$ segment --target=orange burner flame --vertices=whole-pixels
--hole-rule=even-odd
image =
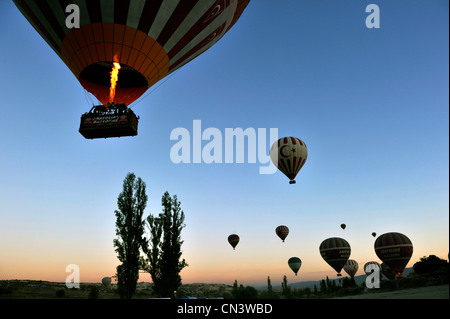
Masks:
[[[114,61],[112,71],[110,72],[111,78],[111,82],[110,93],[109,102],[112,103],[114,102],[116,87],[117,82],[118,80],[118,76],[119,70],[121,67],[119,63],[115,62]]]

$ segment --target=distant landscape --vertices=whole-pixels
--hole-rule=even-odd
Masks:
[[[376,298],[387,292],[397,292],[403,290],[419,289],[427,287],[427,295],[417,294],[418,298],[427,298],[448,299],[448,268],[424,275],[417,275],[411,268],[405,269],[403,276],[394,280],[387,280],[383,276],[380,289],[367,289],[365,285],[366,275],[354,276],[355,285],[347,287],[343,282],[350,282],[350,277],[341,277],[341,279],[324,279],[328,284],[336,288],[326,293],[320,291],[321,287],[321,281],[307,281],[288,284],[287,289],[278,284],[274,284],[273,291],[269,292],[267,286],[252,287],[240,285],[236,281],[235,285],[202,283],[183,284],[176,293],[176,298],[221,298],[228,299],[239,298],[250,299],[257,298],[261,299],[322,298],[336,298],[348,296],[361,296],[361,298]],[[79,288],[67,289],[65,283],[33,280],[1,280],[0,285],[0,299],[119,299],[115,283],[108,288],[99,283],[81,283]],[[133,298],[138,299],[156,298],[152,289],[152,283],[140,282],[137,286],[136,293]],[[401,298],[402,295],[397,293],[391,298]],[[431,295],[429,291],[437,291]]]
[[[320,285],[320,280],[316,281],[302,281],[289,284],[289,285],[292,289],[299,288],[309,288],[313,289],[315,285],[316,286],[319,287]],[[366,280],[367,275],[358,275],[360,276],[355,276],[354,278],[356,285],[360,286],[364,284]],[[404,278],[408,276],[412,270],[412,266],[411,268],[405,268],[401,277]],[[329,279],[335,281],[338,283],[340,279],[336,278],[332,279]],[[281,284],[278,284],[273,286],[281,289]],[[261,289],[267,289],[267,287],[266,286],[262,286],[258,288]],[[382,279],[387,280],[387,278],[383,276],[382,275]]]

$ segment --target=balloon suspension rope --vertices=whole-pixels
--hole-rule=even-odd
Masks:
[[[131,106],[129,106],[130,109],[137,105],[139,103],[143,100],[150,94],[152,93],[160,87],[167,81],[176,73],[177,73],[179,69],[177,69],[168,76],[165,78],[163,80],[159,85],[155,87],[151,90],[147,92],[135,102],[133,102]]]

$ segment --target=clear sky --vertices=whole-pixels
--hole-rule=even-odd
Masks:
[[[25,279],[65,281],[67,264],[78,264],[81,282],[99,282],[102,277],[114,275],[118,261],[113,245],[117,201],[126,173],[133,172],[146,182],[149,198],[146,214],[159,214],[164,191],[177,195],[186,216],[183,233],[183,256],[190,265],[181,272],[183,283],[200,282],[253,285],[265,284],[269,275],[274,285],[287,275],[288,282],[336,278],[336,272],[320,257],[319,246],[324,238],[344,237],[352,247],[351,258],[359,262],[359,275],[365,262],[378,259],[374,251],[371,233],[400,232],[408,236],[415,247],[409,266],[430,253],[448,259],[449,243],[449,5],[447,0],[347,1],[253,0],[233,28],[211,49],[150,89],[132,108],[140,117],[139,136],[110,139],[86,140],[78,132],[81,114],[91,109],[93,97],[87,94],[70,71],[26,20],[12,2],[2,0],[0,4],[0,91],[3,121],[0,129],[0,279]],[[259,174],[260,163],[191,163],[174,164],[169,153],[176,142],[169,137],[175,128],[186,128],[193,135],[193,120],[201,120],[202,130],[215,127],[224,135],[226,128],[266,128],[269,148],[268,130],[276,127],[279,136],[297,136],[308,145],[308,159],[292,186],[281,172],[267,175]],[[380,29],[366,28],[366,5],[376,3],[380,9]],[[294,255],[304,262],[296,278],[286,263]],[[284,243],[275,235],[275,227],[284,224],[291,229]],[[226,241],[230,233],[237,233],[242,239],[234,251]],[[141,280],[151,281],[149,274],[142,274]]]

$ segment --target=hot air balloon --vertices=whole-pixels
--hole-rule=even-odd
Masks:
[[[375,237],[376,237],[376,232],[372,232],[372,236]]]
[[[284,174],[290,179],[289,183],[294,185],[296,176],[305,163],[307,158],[308,153],[306,145],[303,141],[298,138],[294,137],[283,137],[277,141],[272,144],[270,151],[270,157],[274,165]]]
[[[213,0],[191,1],[151,0],[105,1],[101,0],[75,1],[75,6],[69,1],[14,0],[15,4],[24,16],[68,67],[84,88],[98,99],[102,105],[94,108],[85,116],[81,118],[80,133],[87,138],[91,138],[129,135],[137,134],[137,118],[128,112],[119,117],[117,105],[127,107],[141,96],[146,90],[165,77],[206,51],[224,36],[240,17],[250,0]],[[135,122],[135,127],[129,122],[130,116]],[[113,85],[114,75],[118,77]]]
[[[301,267],[302,263],[300,259],[301,258],[296,257],[292,257],[288,260],[288,264],[289,266],[295,274],[297,277],[297,273]]]
[[[389,280],[393,280],[395,278],[396,274],[391,268],[384,263],[382,263],[381,266],[381,270],[382,274],[388,278]]]
[[[338,273],[337,276],[341,276],[340,272],[342,268],[345,264],[349,258],[351,251],[350,245],[345,239],[333,237],[334,238],[329,238],[325,240],[321,243],[319,248],[322,258]]]
[[[111,277],[103,277],[102,280],[102,285],[107,289],[111,289]]]
[[[228,241],[233,248],[233,251],[237,245],[238,244],[240,239],[238,235],[236,234],[232,234],[228,236]]]
[[[374,261],[370,261],[366,263],[365,264],[363,268],[366,275],[370,275],[373,271],[373,269],[370,269],[367,267],[372,265],[378,267],[380,269],[381,269],[381,265],[378,262]]]
[[[408,237],[400,233],[394,232],[381,234],[376,240],[374,244],[375,251],[378,257],[390,268],[399,276],[401,275],[403,271],[410,259],[412,255],[413,251],[413,247],[412,243]]]
[[[354,277],[359,267],[358,263],[354,260],[349,258],[343,267],[344,271],[352,278]]]
[[[345,230],[346,226],[346,224],[341,224],[340,227]]]
[[[281,225],[277,227],[276,227],[275,231],[276,233],[279,237],[284,242],[285,239],[289,233],[289,228],[287,226]]]

